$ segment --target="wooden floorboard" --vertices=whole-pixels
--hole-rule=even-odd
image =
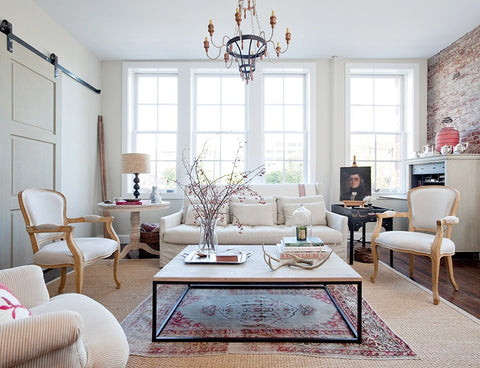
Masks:
[[[457,253],[453,258],[453,267],[455,280],[459,287],[459,291],[455,291],[448,278],[444,259],[442,259],[441,264],[439,284],[439,292],[440,296],[466,311],[476,317],[480,319],[480,261],[477,253]],[[414,281],[431,290],[431,265],[429,257],[415,256],[414,265]],[[398,252],[394,252],[394,257],[393,268],[406,276],[409,276],[409,255]],[[384,248],[379,247],[379,257],[384,263],[389,264],[389,251]]]

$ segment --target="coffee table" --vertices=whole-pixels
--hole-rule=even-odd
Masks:
[[[362,277],[352,268],[333,252],[329,258],[323,265],[316,269],[310,270],[301,269],[296,267],[283,267],[273,272],[264,261],[262,246],[221,246],[225,248],[234,247],[251,254],[245,262],[240,264],[186,264],[183,255],[197,251],[198,245],[188,246],[153,276],[152,335],[152,342],[165,341],[206,341],[229,342],[265,342],[269,341],[310,342],[353,342],[362,343]],[[190,289],[197,287],[217,289],[222,288],[298,288],[323,288],[329,293],[326,286],[331,284],[349,284],[356,285],[357,295],[357,328],[355,329],[333,297],[329,294],[332,301],[350,330],[352,337],[336,338],[288,337],[284,339],[280,336],[270,337],[248,337],[204,336],[200,337],[192,336],[162,336],[161,333]],[[167,316],[160,326],[157,325],[157,287],[162,284],[186,284],[185,290],[172,307]],[[276,254],[276,246],[265,246],[265,250],[272,255]]]

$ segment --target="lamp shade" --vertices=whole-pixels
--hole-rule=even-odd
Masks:
[[[126,153],[122,155],[122,173],[150,173],[150,155],[141,153]]]

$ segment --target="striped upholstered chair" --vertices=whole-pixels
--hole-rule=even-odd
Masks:
[[[0,367],[91,367],[112,368],[125,367],[129,356],[129,346],[123,330],[114,316],[103,306],[87,296],[75,293],[61,294],[50,299],[41,268],[35,265],[29,265],[4,270],[0,270]]]
[[[408,213],[398,213],[394,211],[387,211],[381,214],[377,214],[377,224],[371,240],[374,271],[370,279],[374,283],[378,270],[378,258],[377,247],[381,246],[391,250],[410,254],[410,277],[413,278],[414,262],[414,255],[428,256],[431,260],[433,304],[439,304],[440,299],[438,291],[439,272],[441,257],[445,258],[449,279],[455,290],[459,290],[454,278],[452,257],[455,252],[455,245],[451,238],[452,226],[460,221],[455,215],[460,196],[458,190],[445,186],[424,186],[411,189],[407,196],[408,206]],[[400,231],[380,232],[383,219],[389,217],[404,217],[409,219],[409,231]]]

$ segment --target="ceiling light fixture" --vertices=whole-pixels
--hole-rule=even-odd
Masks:
[[[238,6],[235,13],[236,24],[234,37],[223,36],[222,45],[216,45],[213,40],[214,26],[211,19],[208,26],[208,32],[210,35],[210,41],[205,36],[204,45],[207,57],[212,60],[218,59],[222,52],[223,47],[225,47],[224,58],[226,68],[230,68],[234,58],[238,66],[242,79],[248,84],[249,80],[253,80],[253,74],[257,59],[263,60],[263,56],[273,63],[269,56],[268,47],[270,43],[277,56],[277,58],[288,50],[289,45],[291,38],[291,34],[287,27],[285,37],[287,47],[282,51],[280,43],[275,44],[272,40],[276,23],[276,17],[273,10],[270,17],[271,33],[268,41],[265,35],[265,32],[261,30],[256,11],[256,0],[248,0],[248,5],[244,6],[244,0],[238,0]],[[251,26],[251,34],[244,34],[241,29],[242,15],[245,21],[249,15]],[[219,50],[215,57],[211,57],[208,53],[210,43]],[[255,35],[255,26],[257,33]]]

